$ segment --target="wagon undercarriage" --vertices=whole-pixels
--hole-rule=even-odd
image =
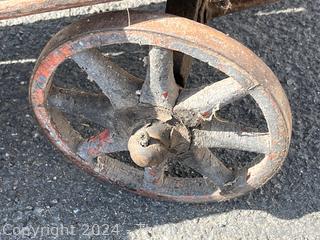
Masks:
[[[238,11],[263,4],[275,2],[279,0],[192,0],[188,1],[178,0],[169,0],[167,3],[167,12],[176,15],[203,22],[208,19],[227,14],[231,12]],[[0,19],[12,18],[29,15],[40,13],[65,9],[74,7],[78,7],[117,1],[118,0],[53,0],[55,1],[47,0],[0,0]]]

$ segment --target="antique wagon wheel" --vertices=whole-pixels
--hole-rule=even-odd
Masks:
[[[287,154],[290,141],[292,128],[290,108],[284,92],[274,74],[256,55],[239,43],[220,32],[201,24],[182,18],[163,14],[131,13],[130,22],[126,13],[119,12],[98,15],[77,22],[59,32],[45,47],[36,65],[30,84],[30,98],[37,120],[51,141],[76,164],[98,177],[116,183],[142,195],[171,200],[191,202],[221,201],[239,196],[263,185],[279,170]],[[208,64],[230,77],[212,84],[194,89],[180,89],[174,81],[172,51],[181,52]],[[212,115],[222,107],[248,95],[252,97],[261,110],[268,127],[266,132],[247,132],[237,128],[235,124],[219,123],[210,120]],[[148,73],[145,81],[140,80],[113,63],[98,51],[99,46],[130,43],[150,46]],[[71,59],[87,72],[88,78],[95,81],[107,98],[96,94],[55,88],[51,81],[58,66],[67,59]],[[238,170],[230,170],[208,149],[217,147],[235,149],[263,154],[262,159],[252,166]],[[73,128],[62,112],[76,115],[81,108],[84,117],[105,127],[105,130],[96,136],[85,138]],[[164,170],[168,161],[177,161],[192,168],[203,176],[198,178],[181,178],[166,176]],[[110,153],[130,150],[131,159],[141,168],[135,167],[110,157]]]

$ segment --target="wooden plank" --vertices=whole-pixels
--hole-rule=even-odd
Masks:
[[[118,0],[0,0],[0,20],[5,19],[12,18],[29,15],[46,12],[71,8],[83,6],[94,5],[94,4],[110,2],[115,1],[120,1]]]
[[[188,18],[192,20],[198,21],[198,17],[201,5],[203,4],[204,0],[187,0],[189,1],[181,0],[167,0],[166,9],[166,13],[167,13],[183,17]],[[180,86],[184,87],[186,86],[188,77],[191,70],[192,62],[192,58],[179,52],[174,52],[174,74],[176,81]],[[201,22],[204,23],[206,22]]]
[[[244,10],[250,8],[259,6],[264,4],[268,4],[280,1],[278,0],[223,0],[219,1],[215,0],[217,1],[207,1],[206,12],[207,13],[203,13],[202,19],[203,18],[207,21],[213,18],[220,16],[226,15],[226,14],[238,11]]]

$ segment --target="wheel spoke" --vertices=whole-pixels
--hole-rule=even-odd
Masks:
[[[140,89],[142,81],[135,77],[130,74],[120,67],[113,63],[104,56],[96,49],[90,49],[77,54],[72,57],[75,62],[83,69],[85,70],[88,75],[89,79],[96,82],[106,96],[111,100],[112,106],[116,109],[126,108],[134,106],[138,103],[138,98],[135,92]]]
[[[49,107],[55,108],[62,112],[74,115],[74,116],[86,119],[92,122],[100,125],[105,127],[109,127],[113,125],[112,120],[114,113],[110,101],[102,94],[98,94],[81,91],[77,89],[67,89],[63,88],[53,87],[48,98],[48,103]]]
[[[270,133],[260,132],[253,130],[247,131],[242,129],[234,124],[228,123],[214,123],[209,130],[204,130],[194,129],[192,133],[193,135],[193,145],[198,146],[210,148],[224,148],[238,150],[260,153],[266,154],[270,152]]]
[[[213,113],[217,111],[222,107],[234,101],[243,97],[247,94],[247,90],[242,87],[237,81],[230,77],[225,79],[218,82],[212,84],[208,86],[196,89],[190,89],[182,91],[179,97],[176,105],[174,109],[175,114],[179,116],[180,119],[187,123],[189,122],[191,124],[197,121],[198,116],[209,117]]]
[[[163,107],[170,109],[174,106],[179,93],[179,88],[175,81],[173,71],[173,52],[169,50],[157,47],[150,47],[149,56],[149,61],[147,75],[145,82],[143,85],[141,93],[140,102],[150,104],[154,106]]]
[[[128,151],[127,146],[128,138],[127,134],[113,131],[113,133],[111,129],[106,129],[97,135],[83,141],[78,145],[77,149],[77,153],[84,159],[89,161],[96,157],[101,156],[105,154],[118,152],[123,151]]]
[[[154,189],[158,188],[163,184],[164,180],[164,172],[166,164],[166,161],[165,161],[159,165],[150,167],[146,167],[144,171],[144,180],[143,180],[145,188],[154,190]]]
[[[192,152],[187,154],[185,158],[182,161],[184,164],[193,169],[205,177],[209,179],[217,186],[221,188],[226,183],[233,179],[233,175],[232,171],[225,166],[209,149],[205,148],[201,148],[193,147]]]

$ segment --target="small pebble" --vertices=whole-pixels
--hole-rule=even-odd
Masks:
[[[38,207],[34,208],[33,212],[37,215],[41,215],[43,213],[44,209],[42,208],[41,208]]]
[[[54,199],[49,202],[52,204],[57,204],[58,202],[58,200],[56,199]]]
[[[80,212],[80,209],[77,208],[73,210],[73,213],[76,214]]]

